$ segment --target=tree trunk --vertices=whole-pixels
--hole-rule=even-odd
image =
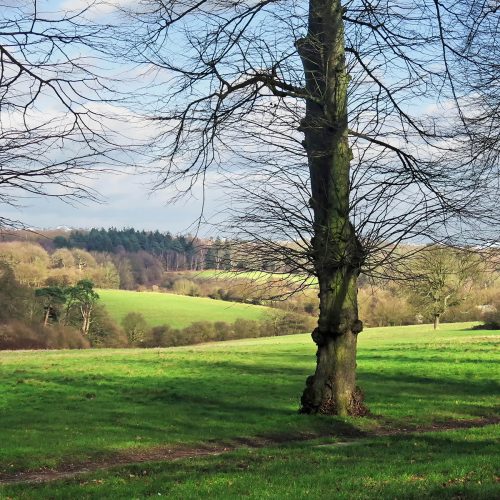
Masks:
[[[347,94],[349,79],[345,65],[344,33],[341,2],[337,0],[310,0],[309,29],[306,38],[297,41],[297,47],[303,63],[308,94],[306,102],[306,114],[299,129],[306,135],[303,144],[308,156],[312,195],[310,203],[314,213],[314,236],[311,241],[314,264],[319,283],[320,313],[318,325],[312,336],[318,347],[316,372],[308,380],[301,401],[301,411],[305,413],[322,413],[348,415],[366,413],[360,392],[356,387],[356,353],[357,335],[363,328],[358,318],[357,295],[357,281],[363,256],[362,249],[349,218],[350,178],[350,162],[353,156],[348,143]]]
[[[440,329],[439,328],[440,320],[440,316],[439,314],[435,314],[434,317],[434,322],[433,327],[434,325],[434,330]]]
[[[80,309],[82,317],[82,325],[81,329],[82,333],[84,336],[88,336],[89,331],[90,327],[90,320],[91,316],[92,308],[87,305],[80,307]]]
[[[47,327],[48,325],[49,318],[50,314],[50,306],[49,304],[46,308],[45,314],[44,317],[44,327]]]

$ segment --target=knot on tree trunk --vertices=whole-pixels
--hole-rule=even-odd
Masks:
[[[335,338],[345,334],[348,330],[354,334],[358,334],[363,331],[363,322],[357,319],[353,321],[346,320],[344,324],[340,324],[338,328],[327,331],[321,331],[318,327],[313,330],[311,337],[315,344],[319,347],[325,346],[329,339]]]
[[[357,334],[361,333],[363,330],[363,322],[359,320],[355,320],[351,328],[352,333]]]
[[[317,327],[313,331],[311,335],[312,340],[313,340],[318,347],[324,346],[327,342],[327,338],[325,334]]]

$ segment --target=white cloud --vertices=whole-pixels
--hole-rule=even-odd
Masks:
[[[80,12],[86,9],[86,17],[94,19],[112,14],[123,8],[136,4],[133,0],[65,0],[59,5],[59,9],[66,12],[75,13]]]

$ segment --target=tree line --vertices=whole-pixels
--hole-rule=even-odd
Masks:
[[[62,285],[52,284],[36,288],[20,283],[8,263],[0,261],[0,349],[48,349],[103,347],[166,347],[195,344],[201,342],[265,336],[274,336],[300,333],[310,328],[314,321],[312,317],[288,311],[271,311],[261,320],[237,319],[234,323],[201,321],[178,330],[165,324],[151,328],[142,314],[134,312],[128,313],[119,325],[112,319],[103,305],[99,304],[99,295],[94,289],[94,283],[88,279],[81,279],[73,285]]]
[[[166,271],[201,270],[215,264],[214,253],[211,245],[221,246],[222,242],[218,240],[214,242],[206,241],[187,235],[174,236],[168,232],[136,230],[132,228],[119,229],[113,228],[105,229],[92,228],[88,231],[78,230],[73,230],[66,236],[59,235],[54,238],[53,242],[56,248],[78,248],[93,252],[104,252],[116,254],[146,252],[158,258]]]
[[[93,229],[89,231],[71,231],[68,236],[58,235],[49,239],[44,235],[31,235],[29,242],[25,240],[25,232],[11,232],[4,236],[4,241],[0,243],[0,258],[12,266],[21,283],[31,286],[40,286],[47,281],[59,284],[73,283],[85,276],[93,281],[99,288],[119,288],[131,290],[142,286],[149,287],[154,285],[161,286],[165,272],[196,271],[207,269],[229,270],[232,266],[231,252],[227,244],[220,239],[203,241],[186,236],[173,237],[168,233],[137,231],[132,229],[120,230]]]
[[[212,242],[205,256],[212,269],[219,269],[220,273],[201,273],[189,271],[168,272],[159,258],[143,250],[133,253],[123,251],[116,253],[89,251],[79,248],[44,248],[39,243],[20,241],[0,242],[0,260],[9,265],[19,283],[32,289],[54,286],[65,287],[72,286],[84,279],[92,281],[97,288],[118,288],[132,290],[161,290],[182,295],[207,297],[218,300],[269,305],[276,308],[317,317],[319,310],[316,281],[297,274],[268,273],[261,266],[260,273],[239,273],[238,268],[226,273],[226,254],[238,255],[234,246],[218,239]],[[458,249],[444,246],[430,246],[416,250],[412,259],[406,258],[393,268],[393,279],[373,278],[361,275],[359,280],[360,310],[367,326],[384,326],[434,322],[437,328],[440,320],[449,321],[480,320],[483,312],[500,308],[498,293],[499,278],[496,266],[498,252],[491,250]]]
[[[0,349],[31,349],[86,348],[91,346],[118,347],[126,340],[126,336],[111,319],[103,306],[98,303],[99,295],[95,292],[93,282],[87,279],[82,279],[70,286],[50,285],[37,288],[31,287],[18,281],[12,268],[6,262],[0,262]]]

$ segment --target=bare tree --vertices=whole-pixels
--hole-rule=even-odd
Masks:
[[[111,26],[98,26],[86,20],[86,10],[59,13],[39,9],[45,4],[36,0],[21,0],[17,2],[1,2],[0,11],[0,204],[18,206],[24,198],[43,195],[74,201],[85,198],[97,199],[97,193],[85,184],[94,169],[103,166],[106,158],[115,148],[100,105],[103,101],[111,103],[106,71],[100,67],[100,58],[109,42]],[[18,221],[0,216],[0,228],[23,225]]]
[[[424,248],[405,264],[410,278],[405,283],[406,287],[410,294],[410,301],[419,307],[420,311],[432,317],[434,329],[438,329],[441,317],[449,308],[457,305],[464,300],[474,284],[478,282],[484,273],[484,267],[481,253],[464,250],[460,250],[442,246],[430,246]]]
[[[237,214],[246,234],[254,239],[257,246],[288,262],[294,270],[314,273],[319,282],[320,317],[312,336],[318,347],[316,372],[307,381],[300,410],[307,413],[362,414],[366,411],[356,384],[356,342],[363,325],[358,317],[357,282],[361,271],[377,276],[388,273],[402,242],[438,242],[464,245],[481,230],[489,232],[489,241],[496,235],[498,183],[490,182],[498,172],[498,161],[471,154],[475,126],[466,114],[470,90],[462,78],[463,64],[485,67],[479,55],[467,45],[478,11],[499,22],[493,3],[476,1],[422,0],[415,2],[351,0],[231,0],[144,0],[131,15],[135,22],[133,46],[127,53],[136,62],[146,64],[158,74],[149,112],[161,129],[156,141],[156,157],[163,162],[157,186],[177,186],[180,193],[189,193],[195,182],[205,182],[212,168],[241,190],[240,198],[252,201]],[[494,40],[493,24],[483,24],[484,34],[473,39],[480,46]],[[284,245],[285,233],[292,236],[297,246]]]

